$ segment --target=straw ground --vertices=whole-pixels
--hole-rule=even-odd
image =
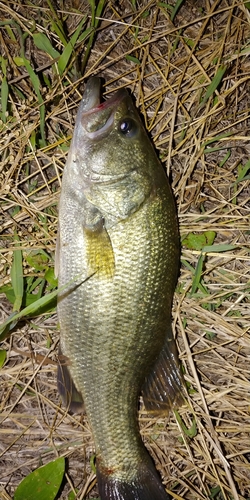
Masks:
[[[181,269],[173,307],[173,323],[187,386],[187,404],[164,418],[153,419],[141,407],[140,416],[141,433],[168,490],[175,499],[193,499],[240,500],[250,498],[250,371],[249,366],[250,344],[249,208],[250,148],[249,140],[250,22],[250,2],[229,0],[165,2],[147,1],[93,2],[70,0],[63,2],[0,1],[1,91],[0,129],[1,263],[1,322],[6,321],[13,309],[17,311],[29,305],[34,314],[7,325],[0,353],[1,379],[0,498],[12,498],[19,482],[36,468],[60,456],[67,457],[67,469],[58,498],[92,498],[98,495],[93,467],[94,448],[86,416],[71,416],[62,408],[56,387],[57,350],[59,333],[53,300],[43,309],[37,307],[37,300],[56,289],[53,273],[57,220],[57,205],[63,169],[72,133],[76,111],[87,78],[95,74],[104,77],[107,95],[117,88],[126,87],[130,89],[170,179],[177,203],[182,244]]]

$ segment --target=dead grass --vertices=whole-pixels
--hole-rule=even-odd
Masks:
[[[48,35],[55,49],[62,51],[62,43],[49,22],[49,8],[47,2],[6,1],[0,2],[1,19],[13,19],[27,37],[24,52],[42,82],[41,93],[45,106],[45,145],[39,147],[40,105],[26,68],[16,65],[15,58],[20,56],[20,36],[15,25],[0,25],[0,40],[2,55],[7,61],[7,80],[9,84],[8,119],[1,123],[0,149],[1,241],[1,284],[9,283],[14,245],[14,232],[18,233],[25,260],[27,249],[46,250],[53,268],[57,218],[56,208],[62,172],[83,84],[90,75],[97,74],[105,77],[107,93],[118,87],[128,87],[132,91],[172,182],[178,206],[181,238],[190,233],[216,232],[215,245],[233,244],[235,248],[222,252],[216,250],[206,254],[199,287],[190,293],[201,250],[183,246],[181,271],[174,303],[174,322],[180,355],[189,389],[188,404],[167,419],[152,420],[141,410],[141,426],[143,437],[162,475],[165,486],[175,499],[194,499],[239,500],[250,498],[250,378],[249,359],[250,351],[249,200],[249,166],[242,178],[242,170],[249,160],[250,22],[249,3],[231,0],[200,1],[186,0],[172,23],[163,4],[152,1],[137,2],[134,11],[129,1],[107,2],[84,75],[80,78],[68,68],[61,77],[53,71],[51,57],[35,47],[31,37],[33,28]],[[59,333],[55,314],[47,314],[19,324],[12,335],[1,347],[7,351],[7,360],[1,371],[0,498],[10,498],[19,482],[35,468],[59,456],[68,457],[68,472],[59,498],[66,499],[70,491],[79,490],[78,498],[97,496],[95,477],[90,466],[90,458],[94,453],[90,430],[85,416],[69,416],[61,407],[56,388],[56,361]],[[65,3],[58,1],[58,16],[64,19],[64,26],[69,34],[73,33],[83,14],[91,15],[88,2],[69,1]],[[11,305],[2,294],[1,322],[11,313]],[[39,271],[24,262],[26,276],[38,275]],[[224,74],[210,96],[211,83],[224,68]],[[76,61],[81,55],[82,45],[76,48]],[[141,63],[136,65],[128,56],[136,57]],[[43,72],[50,81],[50,89],[43,77]]]

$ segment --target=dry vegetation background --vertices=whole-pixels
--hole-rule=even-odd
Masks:
[[[34,44],[34,33],[44,33],[59,53],[64,50],[63,40],[54,27],[61,23],[69,41],[83,18],[82,32],[91,26],[91,2],[72,0],[52,2],[0,1],[0,28],[2,101],[0,129],[1,263],[1,287],[11,288],[14,248],[22,249],[26,294],[46,293],[54,286],[48,270],[53,269],[57,221],[57,205],[63,168],[74,124],[74,119],[85,81],[92,73],[105,78],[107,95],[120,86],[131,90],[164,165],[170,176],[178,207],[181,237],[183,242],[180,277],[175,297],[173,313],[177,341],[189,392],[187,404],[167,418],[151,419],[142,408],[140,418],[142,434],[166,486],[175,499],[193,499],[240,500],[250,498],[250,307],[249,207],[250,149],[249,139],[250,117],[249,98],[250,84],[250,3],[239,0],[185,0],[171,21],[170,15],[175,2],[137,1],[121,0],[104,3],[95,38],[91,40],[93,30],[89,29],[85,38],[76,44],[65,69],[60,73],[53,57]],[[0,486],[0,499],[12,498],[18,483],[33,470],[59,456],[68,457],[68,470],[58,499],[66,499],[71,491],[78,491],[77,499],[98,497],[94,474],[89,463],[94,453],[90,430],[85,416],[69,416],[61,406],[56,386],[56,368],[59,333],[56,314],[54,310],[18,323],[1,347],[8,354],[1,369]],[[2,323],[12,311],[12,305],[2,292],[0,308]],[[30,69],[38,76],[38,89],[34,87]],[[6,110],[3,102],[7,83],[9,92]],[[201,248],[214,244],[213,248],[201,255]],[[90,46],[88,60],[83,56]],[[22,56],[31,63],[22,64]]]

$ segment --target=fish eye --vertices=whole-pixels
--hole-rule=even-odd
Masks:
[[[118,127],[121,134],[129,138],[135,137],[136,134],[138,129],[137,124],[134,120],[128,117],[129,118],[123,118],[120,122]]]

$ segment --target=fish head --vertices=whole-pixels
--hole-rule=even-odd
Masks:
[[[75,126],[67,168],[70,183],[91,203],[107,218],[124,219],[129,215],[137,210],[154,189],[157,176],[155,170],[155,166],[158,161],[153,148],[140,119],[131,97],[125,89],[120,89],[110,98],[102,102],[100,98],[100,79],[96,77],[91,77],[88,82],[77,114]]]

